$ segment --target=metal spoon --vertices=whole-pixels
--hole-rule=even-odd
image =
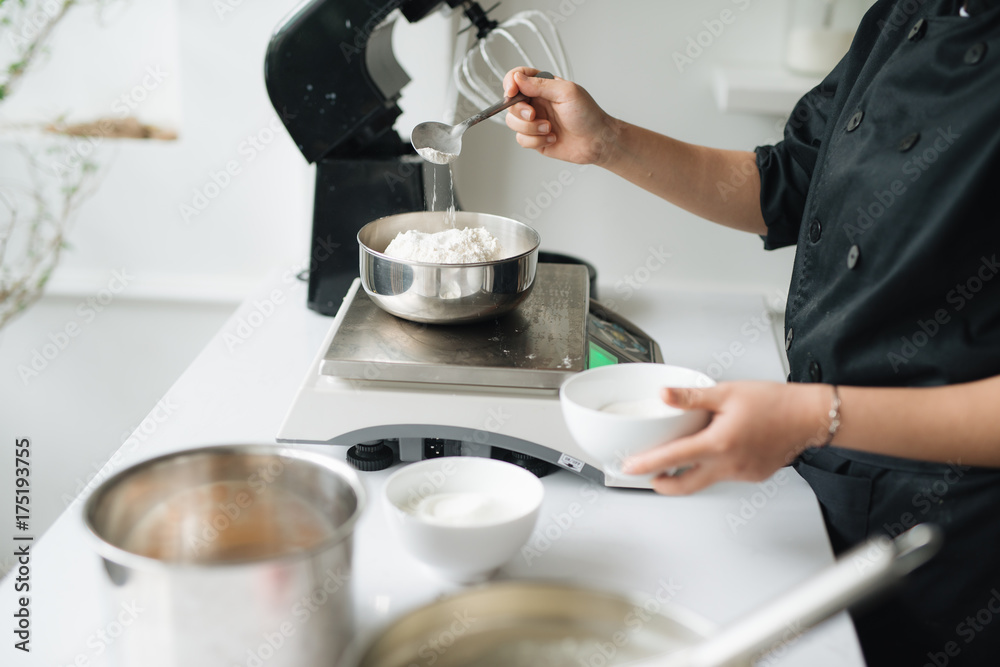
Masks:
[[[423,160],[437,164],[447,164],[453,162],[461,152],[462,136],[468,128],[481,122],[519,102],[530,99],[522,93],[501,101],[458,124],[452,125],[431,121],[418,124],[411,133],[411,143]],[[538,78],[554,79],[553,74],[546,72],[540,72],[534,76]]]

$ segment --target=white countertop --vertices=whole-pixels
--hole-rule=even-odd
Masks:
[[[648,492],[605,489],[563,470],[544,478],[546,497],[533,543],[538,555],[516,557],[499,572],[498,578],[561,580],[650,597],[668,585],[674,593],[672,601],[722,625],[748,612],[833,561],[816,500],[806,484],[788,468],[764,484],[723,484],[691,497],[665,498]],[[145,428],[109,461],[98,481],[131,462],[180,449],[204,444],[271,443],[294,396],[332,321],[305,308],[305,287],[287,274],[276,274],[240,308],[152,411]],[[32,653],[17,652],[9,629],[0,651],[0,665],[109,665],[100,632],[109,626],[104,614],[100,561],[86,543],[78,500],[31,548]],[[721,374],[721,379],[784,379],[774,335],[763,320],[766,305],[762,296],[668,292],[644,288],[616,308],[660,342],[666,362]],[[367,633],[401,613],[458,587],[437,579],[404,552],[389,533],[378,495],[388,471],[362,474],[371,501],[356,534],[355,593],[359,632]],[[850,620],[843,613],[812,632],[793,641],[773,664],[846,667],[864,664]],[[3,614],[8,618],[15,597],[13,576],[0,583]],[[310,446],[343,458],[342,447]]]

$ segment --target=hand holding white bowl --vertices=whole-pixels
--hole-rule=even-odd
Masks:
[[[578,374],[565,381],[560,390],[560,400],[565,421],[572,436],[581,447],[601,464],[607,476],[613,478],[650,479],[655,475],[631,476],[622,472],[622,465],[630,456],[698,431],[708,424],[711,415],[705,410],[683,410],[667,405],[659,395],[664,387],[708,387],[716,385],[713,380],[700,372],[680,367],[651,363],[630,363],[591,369]]]

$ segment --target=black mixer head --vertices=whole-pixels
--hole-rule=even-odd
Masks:
[[[402,88],[411,80],[395,59],[392,49],[391,34],[393,22],[385,20],[398,10],[408,22],[417,22],[445,3],[453,8],[468,4],[460,0],[312,0],[301,5],[275,30],[266,52],[264,74],[268,94],[285,127],[308,162],[317,164],[308,296],[309,307],[323,314],[334,315],[358,274],[357,231],[373,219],[408,211],[425,210],[428,204],[428,185],[437,179],[429,176],[449,167],[424,162],[392,127],[401,112],[398,103]]]
[[[461,0],[314,0],[301,6],[274,32],[265,57],[265,83],[272,103],[297,146],[310,163],[324,158],[389,157],[411,151],[391,129],[400,112],[397,103],[401,89],[411,80],[395,59],[391,43],[391,24],[384,21],[397,8],[409,22],[419,21],[443,3],[455,7],[465,4]]]

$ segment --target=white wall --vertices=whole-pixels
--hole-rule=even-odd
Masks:
[[[550,160],[518,147],[507,129],[491,124],[472,130],[465,138],[462,155],[455,165],[456,190],[465,208],[510,216],[533,224],[542,235],[543,248],[578,255],[597,265],[601,284],[608,286],[601,298],[626,296],[613,288],[627,276],[648,278],[643,269],[652,247],[671,254],[670,261],[647,279],[650,284],[672,287],[773,292],[787,290],[793,252],[765,253],[758,238],[711,225],[597,168],[584,169]],[[719,113],[712,99],[711,82],[713,67],[728,64],[779,64],[788,6],[785,0],[624,1],[596,0],[507,0],[497,11],[503,15],[533,6],[556,18],[577,79],[610,114],[686,141],[719,147],[748,150],[781,137],[777,118]],[[696,59],[679,71],[672,54],[684,51],[724,9],[735,17]],[[573,181],[556,196],[560,174]],[[549,207],[533,211],[528,202]]]
[[[262,73],[264,53],[273,28],[295,2],[286,0],[261,5],[246,3],[208,3],[195,0],[148,0],[122,3],[99,25],[90,6],[78,7],[56,30],[47,61],[26,76],[22,87],[0,107],[0,118],[5,124],[68,110],[70,121],[119,116],[116,103],[140,86],[146,89],[132,111],[139,120],[177,130],[177,141],[99,139],[95,158],[108,169],[98,192],[79,213],[71,239],[72,246],[53,277],[53,292],[99,290],[108,267],[127,267],[136,277],[129,294],[238,299],[274,265],[300,258],[307,243],[310,211],[311,170],[280,125],[266,95]],[[0,159],[0,172],[6,183],[17,180],[17,160]],[[12,149],[8,141],[0,148],[7,156]],[[31,136],[17,138],[28,145],[34,145]],[[220,12],[217,7],[229,5],[232,11]]]
[[[166,0],[145,0],[140,10],[131,2],[113,0],[103,3],[81,3],[74,7],[56,24],[44,55],[38,56],[11,96],[0,104],[0,116],[5,120],[29,123],[62,117],[69,123],[90,121],[100,117],[137,116],[144,122],[177,129],[181,119],[177,3]],[[29,0],[24,15],[13,13],[14,22],[5,28],[5,38],[0,41],[0,58],[7,63],[15,56],[14,47],[24,43],[36,33],[42,20],[49,20],[61,3]]]

